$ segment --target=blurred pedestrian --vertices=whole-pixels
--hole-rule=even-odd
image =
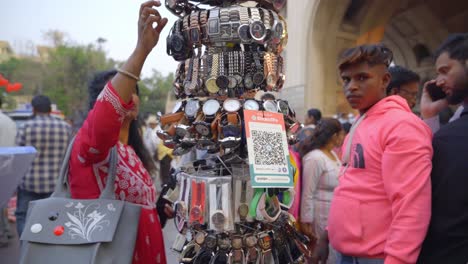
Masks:
[[[391,81],[387,88],[387,95],[398,95],[404,98],[408,103],[410,110],[414,108],[417,102],[417,97],[419,93],[419,88],[420,76],[416,73],[412,71],[401,66],[393,66],[389,68],[389,72],[391,76]]]
[[[139,90],[137,84],[141,70],[147,57],[158,42],[160,33],[167,23],[167,18],[162,18],[155,6],[160,6],[160,1],[149,1],[142,4],[139,13],[137,46],[121,69],[98,73],[89,85],[90,99],[90,110],[82,128],[78,131],[71,154],[69,173],[71,194],[73,198],[83,199],[98,198],[105,185],[109,164],[110,149],[116,147],[118,155],[118,162],[115,183],[115,194],[117,199],[137,204],[142,205],[134,253],[133,263],[166,263],[164,241],[158,213],[172,216],[172,210],[169,206],[157,213],[156,206],[156,190],[150,172],[154,170],[154,163],[143,142],[143,137],[139,130],[137,119],[139,111]]]
[[[33,162],[30,170],[24,177],[17,189],[17,207],[15,212],[18,235],[22,233],[24,226],[29,203],[30,201],[47,198],[51,195],[55,187],[56,179],[58,177],[63,158],[71,135],[71,126],[66,122],[50,115],[51,111],[51,101],[47,96],[39,95],[33,98],[31,103],[33,108],[34,118],[27,121],[19,128],[16,140],[17,145],[22,146],[32,146],[36,148],[38,154]]]
[[[434,103],[437,108],[437,104],[463,104],[464,108],[460,114],[460,118],[440,128],[433,138],[434,155],[432,160],[433,168],[431,175],[433,192],[432,197],[432,216],[428,232],[418,262],[422,264],[449,263],[468,263],[468,194],[466,190],[468,183],[467,173],[468,167],[466,160],[468,153],[468,33],[450,35],[436,52],[436,62],[437,78],[432,81],[446,93],[446,98]]]
[[[312,131],[313,131],[317,123],[321,120],[322,116],[322,114],[320,110],[315,108],[312,108],[307,111],[304,123],[304,127],[298,132],[297,141],[298,139],[298,144],[295,146],[299,146],[301,142],[305,140],[308,137],[312,135]]]
[[[363,263],[415,263],[428,227],[431,213],[431,191],[430,178],[432,150],[430,129],[411,111],[406,100],[399,96],[386,96],[386,89],[391,80],[388,67],[392,60],[392,52],[382,44],[359,46],[346,50],[340,58],[338,66],[346,98],[351,107],[359,111],[360,115],[345,140],[342,159],[343,163],[339,184],[334,193],[328,221],[328,228],[318,242],[317,259],[324,261],[328,247],[328,234],[333,248],[338,251],[338,264]]]
[[[300,225],[301,229],[311,240],[314,244],[310,248],[314,248],[316,242],[327,226],[329,209],[333,196],[333,192],[338,183],[339,170],[342,165],[339,158],[333,149],[342,145],[344,137],[344,132],[339,121],[331,118],[324,118],[318,123],[311,136],[305,139],[301,145],[300,152],[302,157],[303,170],[302,181]],[[335,252],[330,252],[327,263],[336,263]]]
[[[0,147],[10,147],[15,146],[15,138],[17,131],[16,124],[12,119],[2,112],[2,98],[0,94]],[[7,215],[7,206],[4,204],[0,204],[0,247],[8,246],[8,241],[13,235],[10,229],[9,223]]]

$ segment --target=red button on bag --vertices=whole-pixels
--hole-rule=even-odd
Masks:
[[[57,236],[61,236],[64,232],[64,227],[62,226],[58,226],[54,228],[54,234]]]

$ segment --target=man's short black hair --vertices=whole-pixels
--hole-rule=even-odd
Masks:
[[[459,33],[455,34],[451,34],[441,45],[435,52],[435,58],[439,57],[442,53],[447,52],[450,58],[457,60],[464,64],[467,59],[468,61],[468,33]]]
[[[313,117],[316,122],[320,121],[322,117],[322,114],[320,110],[315,108],[312,108],[307,111],[308,118]]]
[[[51,111],[51,102],[49,98],[49,97],[42,95],[36,95],[32,100],[31,104],[33,108],[36,112],[43,113],[50,113]]]
[[[406,68],[399,66],[393,66],[388,69],[391,76],[391,81],[387,87],[386,91],[388,96],[390,94],[392,89],[396,87],[400,91],[400,87],[406,84],[420,81],[420,76],[416,73]]]

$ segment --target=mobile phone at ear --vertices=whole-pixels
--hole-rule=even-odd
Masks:
[[[435,101],[446,98],[447,95],[443,92],[442,88],[436,85],[436,83],[432,83],[428,85],[427,86],[426,88],[432,100]]]

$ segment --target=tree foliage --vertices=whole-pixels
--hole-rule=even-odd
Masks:
[[[39,94],[45,94],[68,116],[81,115],[87,111],[87,88],[88,82],[96,72],[113,68],[121,63],[108,57],[102,48],[106,40],[99,37],[96,42],[86,45],[74,45],[64,39],[67,34],[57,31],[49,31],[44,34],[54,46],[49,49],[47,59],[39,59],[39,57],[17,57],[0,63],[0,73],[11,81],[23,83],[23,89],[16,94],[33,96]],[[141,101],[140,112],[145,113],[155,113],[159,111],[164,112],[167,93],[171,91],[173,75],[165,76],[153,69],[153,74],[140,82]]]

